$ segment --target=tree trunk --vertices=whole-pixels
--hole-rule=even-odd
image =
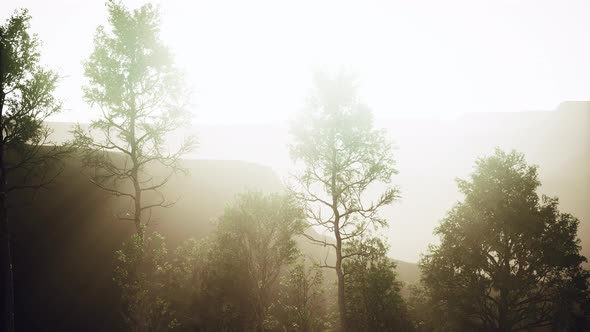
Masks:
[[[14,293],[12,261],[11,251],[10,234],[8,227],[8,221],[6,207],[6,195],[4,191],[0,193],[0,218],[1,226],[0,235],[1,247],[2,273],[3,305],[3,331],[10,332],[14,332]]]
[[[511,327],[508,320],[508,311],[506,298],[507,294],[505,289],[500,289],[500,304],[498,310],[498,319],[499,317],[498,328],[499,332],[509,332],[511,331]]]
[[[256,290],[254,307],[255,311],[255,325],[256,323],[255,330],[257,332],[263,332],[264,330],[263,326],[265,315],[265,290],[266,286],[264,282],[259,284],[258,278],[253,278],[254,286]]]
[[[13,272],[11,250],[11,240],[8,222],[7,207],[6,203],[7,197],[7,185],[5,157],[4,126],[2,122],[4,101],[4,92],[0,90],[0,237],[1,245],[0,249],[1,253],[2,274],[3,304],[3,319],[2,326],[4,331],[9,332],[14,332],[14,295]]]
[[[139,182],[138,176],[138,172],[135,170],[133,177],[133,182],[135,194],[134,209],[134,223],[136,228],[136,232],[143,241],[144,230],[141,221],[142,208],[141,205],[141,188]]]
[[[342,241],[339,232],[335,234],[337,234],[336,255],[336,262],[335,266],[337,275],[338,283],[338,302],[340,325],[340,332],[347,332],[346,312],[345,291],[344,274],[342,268]]]
[[[144,230],[141,221],[142,208],[141,203],[141,196],[142,192],[141,187],[139,176],[138,146],[137,145],[136,128],[135,107],[132,107],[132,115],[130,121],[131,159],[133,166],[131,177],[134,188],[134,222],[136,229],[136,231],[140,238],[143,243]],[[135,100],[133,96],[133,105],[135,105]]]
[[[332,166],[331,183],[332,203],[332,207],[334,215],[334,233],[336,240],[336,260],[335,269],[337,274],[338,284],[338,303],[340,327],[340,332],[346,332],[347,330],[346,310],[345,293],[345,286],[344,275],[342,267],[342,239],[340,229],[340,214],[338,210],[338,202],[339,194],[336,182],[337,174],[337,154],[335,148],[332,151]]]
[[[503,257],[503,261],[501,273],[501,284],[499,288],[499,292],[500,298],[499,302],[498,315],[499,320],[498,323],[498,328],[500,332],[510,332],[512,329],[509,316],[509,290],[508,286],[511,276],[510,265],[511,253],[510,244],[505,236]]]
[[[264,330],[263,326],[264,318],[264,311],[263,306],[259,303],[257,303],[256,314],[256,326],[255,328],[256,332],[263,332]]]

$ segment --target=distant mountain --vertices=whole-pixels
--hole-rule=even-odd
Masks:
[[[581,222],[579,234],[582,241],[583,253],[590,258],[590,101],[570,101],[560,104],[555,111],[500,112],[494,113],[472,113],[455,119],[407,118],[376,119],[376,127],[386,128],[398,147],[395,152],[399,174],[394,177],[394,183],[401,187],[402,199],[383,211],[390,224],[387,234],[391,244],[390,256],[414,263],[430,243],[436,242],[436,238],[432,233],[438,222],[453,205],[462,198],[456,187],[455,178],[464,178],[472,171],[476,158],[492,154],[496,146],[507,150],[514,149],[525,153],[528,162],[539,165],[539,174],[542,184],[541,193],[560,198],[560,209],[579,218]],[[196,131],[201,145],[193,157],[200,159],[226,159],[247,161],[269,166],[284,180],[293,168],[287,149],[289,138],[287,127],[274,125],[218,125],[197,127]]]
[[[436,243],[436,238],[432,233],[439,221],[454,204],[462,198],[456,187],[455,178],[466,178],[473,169],[476,158],[492,154],[495,146],[507,150],[515,149],[524,153],[528,162],[539,165],[539,174],[542,185],[540,193],[560,197],[560,209],[579,218],[581,223],[579,232],[584,254],[590,258],[590,101],[572,101],[563,103],[553,111],[501,112],[493,113],[473,113],[454,119],[404,118],[376,119],[375,126],[386,129],[398,147],[395,152],[399,174],[394,177],[393,182],[401,187],[402,199],[383,211],[390,224],[387,234],[391,245],[390,256],[411,262],[417,261],[420,253],[425,252],[429,243]],[[289,141],[288,128],[284,126],[262,125],[202,126],[196,129],[201,145],[195,156],[207,159],[238,159],[268,165],[284,180],[293,168],[288,152],[287,145]]]
[[[541,193],[560,197],[560,210],[571,213],[581,220],[579,235],[582,241],[583,253],[590,258],[590,166],[590,101],[569,101],[561,104],[553,111],[499,112],[495,113],[471,113],[456,119],[404,118],[376,119],[376,127],[386,128],[398,147],[395,152],[399,174],[394,177],[394,183],[400,186],[402,193],[401,200],[383,211],[390,224],[387,234],[391,244],[390,256],[415,263],[430,243],[436,242],[433,230],[453,204],[462,198],[456,188],[455,177],[465,178],[472,171],[476,158],[491,154],[496,146],[507,150],[514,149],[525,153],[528,162],[539,165],[539,173],[542,184]],[[269,166],[284,180],[293,168],[287,149],[289,139],[287,126],[262,125],[230,125],[200,126],[195,129],[201,145],[192,157],[200,159],[221,160],[241,160]],[[70,124],[52,124],[56,129],[56,137],[67,140]]]

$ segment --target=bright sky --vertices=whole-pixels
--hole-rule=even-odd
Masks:
[[[442,118],[473,111],[553,110],[561,100],[590,100],[590,46],[588,42],[590,1],[493,0],[487,1],[333,1],[309,0],[287,1],[192,1],[162,0],[162,37],[175,53],[178,65],[186,70],[194,91],[196,123],[282,123],[301,108],[310,86],[312,68],[346,66],[360,74],[361,95],[379,117],[414,116],[437,116]],[[58,120],[86,121],[92,114],[81,100],[81,85],[84,81],[81,63],[91,52],[94,32],[98,25],[106,23],[106,9],[102,0],[2,0],[0,15],[2,22],[18,7],[28,7],[33,17],[32,26],[43,42],[43,62],[61,73],[59,97],[63,99],[66,111]],[[124,1],[133,8],[146,1]]]

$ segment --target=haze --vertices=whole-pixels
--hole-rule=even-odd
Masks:
[[[419,174],[415,168],[423,156],[412,151],[413,146],[425,146],[448,135],[462,114],[477,112],[508,112],[534,110],[554,110],[562,100],[590,100],[590,46],[585,40],[590,23],[587,19],[590,3],[583,1],[517,1],[388,2],[384,1],[326,2],[226,1],[156,1],[162,10],[162,38],[174,52],[179,67],[184,69],[193,91],[194,123],[201,145],[192,158],[242,160],[269,166],[284,180],[292,166],[285,147],[288,141],[286,134],[288,120],[302,108],[310,88],[312,70],[319,68],[348,68],[358,73],[361,98],[370,106],[377,119],[377,127],[387,127],[400,149],[397,153],[400,173],[396,183],[402,183],[402,199],[390,212],[392,226],[388,236],[392,243],[391,256],[414,262],[433,240],[432,229],[458,196],[452,179],[467,174],[470,169],[468,161],[491,151],[496,144],[490,140],[484,150],[474,151],[464,157],[466,163],[459,174],[448,171],[441,175],[451,193],[440,207],[426,215],[416,204],[418,187],[407,179],[437,175],[436,170],[424,169]],[[84,82],[81,61],[89,55],[96,26],[106,23],[104,1],[9,1],[4,2],[1,19],[7,18],[16,8],[27,7],[33,16],[32,27],[43,42],[41,61],[61,74],[57,95],[64,101],[64,112],[49,120],[71,122],[87,122],[97,115],[83,100],[80,85]],[[411,127],[390,125],[400,118],[421,118],[427,120],[420,125],[408,120]],[[226,135],[233,131],[249,131],[250,125],[257,129],[239,138]],[[127,1],[129,6],[137,7],[145,1]],[[447,125],[423,125],[439,119]],[[505,148],[517,147],[509,138]]]
[[[294,1],[66,0],[60,1],[4,0],[0,12],[0,302],[0,330],[5,331],[364,331],[590,331],[590,153],[590,1]]]
[[[162,16],[162,38],[175,53],[178,65],[186,70],[194,90],[195,120],[198,124],[267,123],[283,123],[302,106],[310,86],[312,68],[346,66],[359,73],[361,96],[373,110],[377,118],[417,116],[450,117],[467,112],[541,110],[552,110],[563,100],[587,100],[590,96],[590,45],[586,42],[590,24],[587,16],[590,4],[586,1],[294,1],[161,1]],[[67,111],[55,119],[63,121],[85,121],[91,116],[87,105],[82,102],[80,84],[83,80],[81,61],[90,54],[95,27],[106,22],[104,1],[54,1],[4,0],[0,19],[6,19],[17,7],[28,7],[33,17],[32,26],[43,42],[43,62],[63,75],[58,93]],[[137,7],[145,1],[125,1],[131,7]]]

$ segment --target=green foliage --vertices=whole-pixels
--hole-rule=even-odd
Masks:
[[[76,145],[82,152],[82,159],[86,166],[97,170],[92,178],[94,183],[114,195],[126,197],[135,203],[134,210],[119,218],[134,221],[138,233],[143,232],[142,212],[155,207],[166,207],[171,204],[158,192],[179,168],[180,157],[194,148],[196,142],[189,136],[174,149],[168,148],[171,142],[166,142],[169,134],[186,126],[189,118],[187,94],[181,74],[174,66],[172,56],[159,37],[159,14],[157,9],[149,3],[135,10],[128,10],[120,2],[110,1],[107,5],[111,30],[101,26],[97,29],[94,40],[95,49],[83,66],[89,83],[84,87],[84,99],[101,110],[101,118],[92,121],[88,133],[79,125],[74,132]],[[146,172],[147,165],[158,165],[167,170],[167,175],[155,176]],[[160,199],[153,202],[144,202],[142,197],[145,192],[156,194]],[[122,181],[134,186],[130,192],[117,185]],[[123,160],[114,160],[112,152],[121,152]]]
[[[351,257],[344,263],[346,299],[347,303],[346,308],[347,321],[350,329],[354,331],[408,331],[412,328],[407,315],[407,310],[404,302],[400,294],[401,283],[396,280],[395,262],[387,256],[387,247],[379,238],[370,238],[368,239],[359,239],[349,242],[344,252]]]
[[[408,285],[408,290],[409,294],[406,301],[408,309],[408,315],[416,332],[421,332],[434,331],[436,326],[434,322],[443,321],[440,317],[434,318],[432,316],[440,311],[433,310],[433,305],[430,300],[430,296],[427,292],[426,288],[419,284]]]
[[[13,181],[2,188],[3,192],[26,188],[36,189],[50,183],[61,171],[61,167],[55,168],[56,163],[68,153],[68,149],[58,146],[50,146],[49,136],[51,132],[44,123],[47,118],[61,111],[61,102],[54,97],[54,92],[57,86],[58,76],[55,72],[45,68],[39,64],[40,56],[38,49],[40,43],[37,36],[29,34],[31,17],[27,10],[17,10],[0,29],[0,149],[3,156],[1,163],[2,182],[9,181],[8,175],[14,173]]]
[[[281,278],[279,294],[277,299],[271,306],[270,310],[274,324],[274,330],[287,331],[299,331],[303,332],[322,331],[330,330],[331,326],[331,319],[327,307],[324,286],[323,287],[324,280],[322,272],[318,265],[311,265],[307,266],[304,259],[292,265],[285,275]]]
[[[61,103],[53,96],[57,83],[58,77],[56,73],[39,65],[40,55],[38,50],[39,42],[36,36],[29,33],[31,17],[27,10],[17,10],[0,29],[0,248],[0,263],[2,267],[2,274],[0,278],[2,282],[2,301],[0,307],[2,314],[0,322],[3,330],[14,331],[14,299],[10,235],[7,206],[8,194],[17,189],[38,189],[50,183],[61,173],[64,165],[58,162],[69,153],[69,149],[59,146],[51,145],[49,138],[51,131],[43,124],[47,118],[61,110]]]
[[[302,233],[304,226],[303,210],[291,196],[278,194],[265,195],[254,192],[248,192],[237,196],[235,202],[227,207],[220,219],[212,244],[206,283],[205,303],[209,304],[209,310],[203,310],[201,321],[206,330],[259,330],[263,328],[268,317],[268,309],[276,295],[278,280],[281,270],[296,259],[298,252],[293,236]]]
[[[114,280],[121,289],[122,299],[122,313],[130,331],[162,331],[172,329],[177,326],[178,322],[171,308],[169,283],[172,267],[167,259],[167,250],[164,237],[157,233],[153,233],[143,239],[136,234],[123,244],[123,248],[116,253],[118,262],[115,272]]]
[[[257,192],[250,192],[238,195],[234,204],[226,208],[219,221],[217,233],[218,240],[224,243],[235,243],[238,254],[244,258],[248,266],[248,272],[258,277],[257,284],[271,282],[275,280],[282,265],[290,263],[295,259],[298,252],[294,238],[295,235],[302,233],[304,226],[304,216],[298,203],[289,195],[272,194],[267,196]]]
[[[206,318],[211,316],[210,312],[214,311],[211,304],[208,301],[210,292],[209,285],[210,280],[209,276],[214,267],[212,261],[214,254],[211,239],[206,238],[201,240],[190,239],[182,243],[174,252],[173,257],[170,261],[171,269],[171,273],[168,281],[169,287],[169,297],[171,301],[171,306],[180,325],[186,329],[197,326],[204,331],[208,331],[205,322]]]
[[[291,127],[293,142],[289,148],[293,160],[303,164],[303,171],[296,177],[299,196],[306,202],[323,205],[329,209],[328,213],[334,213],[344,219],[340,227],[342,233],[353,237],[359,235],[371,223],[385,226],[387,221],[379,217],[377,213],[379,207],[393,202],[398,193],[397,188],[389,188],[375,201],[368,201],[364,196],[368,187],[377,182],[390,183],[392,175],[397,173],[392,153],[392,143],[387,139],[385,131],[374,129],[372,115],[367,106],[357,100],[357,89],[354,78],[341,71],[337,76],[333,78],[321,73],[316,74],[314,91],[309,99],[307,108],[296,118]],[[318,223],[330,220],[330,214],[323,217],[311,212],[317,206],[311,206],[309,213]]]
[[[475,171],[468,180],[458,180],[459,188],[465,196],[465,200],[457,204],[442,221],[436,231],[441,239],[440,245],[432,246],[422,260],[423,282],[432,299],[433,308],[444,312],[448,330],[468,329],[509,331],[551,325],[558,314],[561,322],[571,321],[579,312],[579,305],[588,299],[588,272],[580,266],[587,259],[579,254],[579,241],[576,237],[579,221],[571,215],[559,212],[557,198],[539,197],[536,192],[540,184],[535,166],[527,165],[522,154],[496,150],[495,155],[477,160]]]

